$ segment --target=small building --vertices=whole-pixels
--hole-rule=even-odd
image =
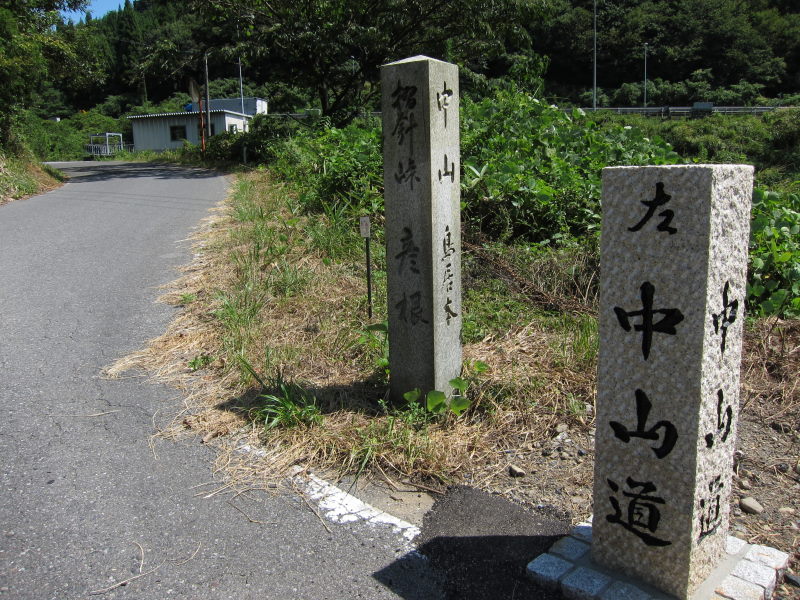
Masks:
[[[130,116],[135,150],[153,150],[158,151],[181,148],[185,142],[199,144],[201,140],[199,111],[192,105],[187,105],[187,111],[181,112]],[[211,136],[224,132],[237,133],[245,131],[248,123],[255,114],[266,113],[267,105],[265,100],[258,98],[233,99],[212,99],[210,103],[211,127]],[[245,112],[241,112],[241,108],[244,103]],[[202,116],[206,117],[206,110]]]

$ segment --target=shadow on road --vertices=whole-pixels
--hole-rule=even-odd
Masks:
[[[68,176],[68,181],[77,183],[103,181],[113,179],[129,179],[144,178],[167,179],[202,179],[218,177],[220,173],[209,169],[165,163],[158,163],[87,161],[79,162],[52,162],[47,164],[61,171]]]
[[[513,599],[562,600],[562,596],[556,592],[542,589],[526,578],[525,571],[527,563],[550,547],[561,536],[506,536],[437,537],[421,545],[416,552],[406,555],[380,571],[373,574],[374,578],[405,600],[427,600],[434,597],[463,600],[506,600]],[[429,595],[432,581],[440,592],[435,596]]]
[[[413,560],[423,560],[440,581],[439,586],[444,598],[464,600],[501,600],[531,598],[543,600],[563,600],[559,593],[543,589],[527,579],[526,565],[569,531],[569,525],[552,509],[527,509],[502,497],[465,486],[454,486],[442,497],[438,499],[430,512],[425,516],[422,531],[417,541],[420,556],[407,555],[372,576],[406,600],[422,598],[415,590],[413,579],[421,573],[423,584],[431,575],[413,565]]]

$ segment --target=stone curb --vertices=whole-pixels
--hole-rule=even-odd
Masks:
[[[619,573],[614,573],[593,563],[589,552],[592,535],[591,522],[585,522],[574,527],[570,534],[557,541],[548,552],[540,555],[527,565],[527,575],[536,582],[550,589],[558,590],[571,600],[674,600],[674,597],[658,590],[649,585]],[[690,600],[770,600],[776,585],[788,565],[789,555],[773,548],[751,544],[729,535],[726,546],[726,556],[717,568],[696,590]]]

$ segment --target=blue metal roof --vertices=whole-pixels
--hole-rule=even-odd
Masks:
[[[153,118],[158,117],[171,117],[191,115],[198,115],[198,111],[182,111],[184,112],[160,113],[140,115],[133,115],[126,117],[130,119]],[[227,113],[238,117],[251,118],[253,116],[225,109],[213,109],[208,112],[215,113]],[[204,109],[203,114],[207,113]]]

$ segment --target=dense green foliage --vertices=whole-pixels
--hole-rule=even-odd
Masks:
[[[761,315],[781,314],[785,316],[800,317],[800,194],[781,194],[757,188],[754,194],[749,266],[748,297],[750,309]]]
[[[378,94],[379,65],[417,54],[426,54],[469,66],[474,73],[485,73],[487,60],[505,56],[507,63],[530,50],[530,40],[523,24],[539,17],[539,2],[498,0],[462,0],[458,2],[442,2],[438,0],[325,0],[302,3],[289,0],[202,0],[194,2],[205,19],[213,23],[221,33],[215,42],[228,45],[233,51],[247,55],[251,64],[268,64],[273,76],[292,80],[308,90],[317,107],[340,124],[348,121],[363,107],[372,105]]]
[[[636,129],[620,125],[601,127],[580,109],[567,113],[524,93],[499,90],[494,96],[479,102],[465,101],[462,110],[462,161],[464,165],[462,187],[464,218],[476,233],[499,239],[518,239],[547,244],[590,234],[599,228],[600,172],[604,166],[622,164],[673,164],[679,157],[661,138],[646,138]],[[377,119],[361,120],[342,128],[325,126],[326,122],[298,124],[264,117],[256,121],[248,134],[236,137],[215,136],[211,142],[221,141],[209,151],[218,159],[236,160],[244,143],[252,160],[269,162],[298,186],[301,204],[309,211],[346,210],[354,215],[382,213],[382,168],[380,124]],[[219,150],[229,149],[228,156]]]
[[[606,166],[628,164],[672,164],[678,162],[678,156],[659,138],[647,139],[639,130],[619,125],[602,129],[583,111],[575,109],[570,114],[525,94],[501,91],[490,98],[477,102],[465,101],[463,105],[462,159],[464,166],[463,198],[466,218],[480,231],[496,239],[518,238],[543,243],[585,235],[598,229],[600,216],[600,170]]]
[[[800,179],[800,108],[778,109],[760,116],[750,115],[716,115],[699,119],[658,119],[633,115],[620,116],[602,112],[596,114],[600,124],[616,127],[620,124],[633,126],[649,137],[661,136],[681,155],[700,162],[725,163],[746,163],[755,165],[759,182],[764,185],[793,185],[793,181]]]
[[[10,131],[9,107],[26,107],[43,117],[62,117],[103,104],[102,113],[116,118],[137,106],[160,103],[177,93],[187,93],[189,79],[203,81],[205,57],[218,95],[236,95],[239,61],[243,66],[246,94],[269,97],[274,112],[315,106],[341,126],[365,108],[376,108],[380,64],[419,53],[456,62],[461,68],[461,89],[478,100],[511,81],[521,89],[561,101],[587,104],[591,101],[593,0],[467,0],[455,3],[432,0],[318,0],[302,3],[285,0],[188,0],[188,5],[164,0],[125,0],[118,10],[74,24],[64,21],[58,10],[83,8],[84,0],[36,1],[0,3],[0,75],[5,84],[0,92],[0,115],[7,139]],[[641,104],[644,44],[648,44],[649,104],[674,104],[709,101],[721,104],[749,104],[783,96],[796,99],[800,89],[800,4],[785,0],[647,0],[597,0],[599,104]]]
[[[126,121],[103,125],[100,115],[116,119],[127,114],[181,109],[188,99],[189,80],[202,81],[206,59],[211,79],[210,94],[217,97],[238,95],[239,64],[244,72],[244,94],[267,97],[273,112],[316,107],[336,125],[343,126],[363,110],[375,109],[379,91],[379,64],[420,53],[456,62],[460,67],[462,93],[478,102],[509,86],[543,97],[589,104],[592,57],[592,0],[470,0],[453,4],[436,0],[317,0],[305,4],[282,0],[188,0],[187,6],[167,0],[125,0],[118,10],[74,24],[65,21],[58,10],[83,8],[84,0],[40,0],[22,2],[0,2],[0,75],[5,84],[0,92],[0,147],[30,145],[41,158],[74,158],[80,156],[88,134],[102,130],[131,131]],[[647,0],[597,0],[600,103],[640,104],[643,45],[648,44],[650,104],[682,104],[700,100],[735,104],[797,99],[800,86],[800,6],[784,0]],[[699,152],[674,144],[681,154],[722,159],[726,150],[709,146],[701,133],[685,142],[699,146]],[[214,155],[227,154],[233,140],[217,140]],[[36,124],[30,116],[63,119],[58,125]],[[254,157],[267,147],[254,142]]]
[[[130,125],[126,119],[116,119],[103,114],[96,110],[84,111],[59,121],[43,120],[28,111],[20,113],[20,135],[30,149],[38,156],[51,160],[80,160],[86,157],[85,147],[89,140],[89,136],[101,132],[110,132],[129,133]]]
[[[797,110],[786,110],[759,117],[715,117],[710,119],[665,121],[634,119],[646,129],[629,126],[630,119],[601,115],[597,120],[579,110],[566,112],[523,93],[499,91],[490,99],[462,103],[462,205],[467,237],[502,240],[534,249],[585,246],[593,250],[600,221],[600,173],[603,167],[620,164],[674,164],[683,160],[661,136],[675,141],[687,158],[705,162],[749,162],[758,164],[763,177],[788,189],[797,186],[797,145],[793,142],[800,133],[800,119],[793,118]],[[370,214],[380,218],[382,211],[382,169],[380,128],[376,120],[353,123],[344,128],[327,127],[324,120],[315,127],[283,124],[281,129],[266,118],[243,139],[261,140],[261,156],[298,191],[301,206],[307,211],[350,215],[352,222],[359,215]],[[754,198],[749,283],[749,307],[753,313],[797,315],[800,304],[800,248],[797,243],[800,219],[797,193],[779,193],[757,189]]]
[[[85,45],[81,44],[80,35],[71,35],[60,28],[61,21],[58,10],[77,9],[85,5],[85,0],[31,0],[23,2],[0,1],[0,95],[0,149],[19,150],[17,142],[12,133],[18,111],[33,99],[43,81],[54,81],[63,76],[65,66],[75,70],[73,80],[83,82],[90,81],[93,76],[92,65],[85,59]]]
[[[743,104],[760,94],[770,97],[797,93],[800,88],[800,5],[794,0],[597,0],[597,84],[601,90],[597,106],[641,104],[645,47],[647,43],[647,77],[656,83],[648,91],[649,104],[683,104],[698,101]],[[550,57],[550,69],[545,75],[551,93],[574,100],[579,93],[592,88],[593,0],[554,0],[547,4],[548,16],[530,25],[535,51]],[[717,89],[727,89],[727,94],[714,94]]]

